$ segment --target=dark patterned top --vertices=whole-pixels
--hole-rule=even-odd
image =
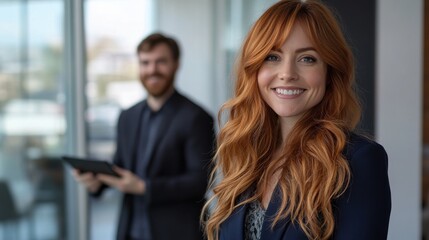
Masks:
[[[249,205],[246,212],[245,221],[245,240],[259,240],[261,237],[262,226],[264,221],[265,213],[265,211],[261,205],[262,204],[258,201],[254,201],[250,203],[249,204]]]

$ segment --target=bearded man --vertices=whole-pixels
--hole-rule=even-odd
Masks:
[[[75,170],[75,178],[85,186],[93,196],[98,196],[107,187],[113,187],[124,193],[118,228],[117,239],[146,240],[179,239],[193,240],[204,238],[199,224],[199,218],[204,201],[204,196],[207,186],[209,169],[214,143],[214,134],[213,119],[207,112],[177,91],[174,86],[175,74],[179,67],[180,48],[174,39],[155,32],[141,41],[137,48],[139,63],[139,74],[140,80],[147,92],[147,98],[121,113],[118,121],[117,132],[117,147],[113,162],[117,166],[115,170],[120,176],[120,178],[101,174],[81,173]]]

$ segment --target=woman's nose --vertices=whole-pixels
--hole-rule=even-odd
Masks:
[[[285,63],[279,68],[278,77],[281,80],[286,81],[290,81],[298,79],[298,75],[294,65],[292,64],[294,63]]]

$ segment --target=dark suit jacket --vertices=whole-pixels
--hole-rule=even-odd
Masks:
[[[149,141],[147,149],[149,160],[145,170],[146,193],[138,198],[144,207],[144,219],[150,227],[151,236],[153,240],[166,239],[203,239],[199,223],[199,217],[204,201],[210,167],[209,167],[213,151],[214,137],[213,118],[201,108],[177,92],[162,107],[166,112],[153,141]],[[136,153],[137,140],[139,136],[139,125],[142,109],[148,105],[143,101],[122,112],[118,120],[117,141],[117,149],[114,159],[114,163],[123,168],[133,171],[133,163]],[[125,239],[131,225],[130,220],[131,195],[125,194],[123,200],[118,229],[117,239]]]
[[[351,182],[345,193],[340,197],[333,201],[333,205],[335,217],[335,228],[333,237],[330,239],[339,240],[380,240],[387,239],[388,228],[391,208],[391,198],[387,167],[387,154],[382,146],[374,142],[352,133],[349,138],[349,142],[344,150],[344,154],[350,165],[351,171]],[[288,219],[284,219],[277,223],[273,230],[271,227],[270,216],[274,216],[280,205],[279,189],[277,188],[268,207],[262,229],[261,240],[306,240],[308,239],[297,223],[291,223]],[[237,240],[244,239],[244,219],[247,205],[236,209],[232,214],[220,227],[220,240]]]

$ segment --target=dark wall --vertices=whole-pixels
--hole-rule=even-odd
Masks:
[[[348,41],[353,51],[355,58],[357,89],[363,108],[362,120],[359,128],[368,133],[374,136],[374,130],[375,82],[375,23],[376,1],[372,0],[361,0],[357,1],[347,0],[323,0],[336,13]]]

